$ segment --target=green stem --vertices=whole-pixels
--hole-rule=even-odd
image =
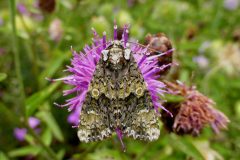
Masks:
[[[45,144],[44,143],[42,140],[35,132],[31,127],[29,127],[28,123],[25,122],[25,126],[28,130],[30,134],[34,137],[41,146],[47,153],[48,155],[48,159],[54,160],[58,160],[58,158],[56,154],[54,153],[52,149]]]
[[[21,69],[20,58],[18,42],[17,37],[16,26],[15,17],[16,13],[15,8],[15,0],[10,0],[10,7],[11,23],[13,35],[12,38],[13,49],[14,59],[16,75],[18,80],[19,88],[20,92],[19,103],[20,106],[24,106],[25,96],[23,80],[21,73]],[[26,108],[22,107],[23,112],[25,113],[25,109]]]
[[[150,143],[147,143],[141,152],[141,153],[138,154],[134,159],[134,160],[138,160],[142,158],[145,153],[150,149],[148,148],[152,146],[151,145]]]
[[[82,153],[79,158],[81,157],[81,159],[84,159],[87,155],[89,153],[93,152],[100,144],[100,142],[96,142],[95,144]]]
[[[39,71],[38,68],[37,58],[37,54],[35,52],[35,38],[32,34],[27,24],[24,19],[23,15],[20,15],[21,24],[22,23],[24,28],[30,39],[30,42],[29,40],[23,44],[25,44],[25,46],[26,50],[31,61],[32,67],[33,65],[32,70],[35,76],[37,76]],[[38,89],[38,83],[36,83],[37,87]]]
[[[34,137],[37,141],[47,153],[49,157],[49,159],[52,159],[56,160],[58,159],[56,155],[53,151],[52,149],[45,145],[38,135],[34,132],[32,128],[28,126],[28,117],[26,113],[25,104],[25,95],[23,79],[21,73],[21,68],[20,57],[18,41],[17,36],[16,23],[15,19],[16,13],[15,0],[9,0],[9,4],[10,8],[9,9],[11,17],[11,23],[13,36],[12,37],[13,43],[12,41],[13,46],[13,50],[15,67],[16,74],[19,86],[20,95],[19,102],[20,103],[18,103],[22,110],[24,114],[24,123],[25,125],[28,129],[31,135],[35,136]]]
[[[202,82],[203,82],[204,90],[205,93],[209,93],[209,81],[212,76],[216,73],[218,72],[216,71],[220,71],[218,70],[222,67],[221,64],[222,66],[221,62],[220,64],[212,68],[205,76]]]

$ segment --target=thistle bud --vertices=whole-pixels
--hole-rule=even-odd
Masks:
[[[56,1],[54,0],[39,0],[38,2],[38,6],[42,12],[52,13],[55,9],[56,3]]]
[[[172,49],[172,44],[171,42],[164,33],[159,33],[155,35],[148,34],[145,38],[145,45],[149,45],[149,49],[150,48],[157,51],[151,51],[150,55],[158,55],[158,54],[166,52]],[[160,73],[158,74],[165,75],[166,75],[170,69],[171,67],[171,65],[168,65],[172,63],[172,52],[169,52],[169,53],[159,57],[158,60],[158,66],[167,65],[169,66],[164,69],[165,70],[160,71]]]

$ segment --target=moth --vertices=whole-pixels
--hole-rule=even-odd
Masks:
[[[149,141],[157,140],[160,134],[158,122],[158,116],[154,109],[151,97],[143,77],[136,63],[128,42],[125,46],[121,40],[113,40],[101,53],[101,57],[97,65],[87,92],[85,100],[82,106],[79,125],[77,134],[81,142],[88,142],[99,141],[112,136],[112,134],[116,132],[120,136],[132,137],[134,139]]]

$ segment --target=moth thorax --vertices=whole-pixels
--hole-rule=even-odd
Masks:
[[[112,70],[118,70],[123,69],[127,62],[130,58],[130,54],[131,52],[129,48],[125,48],[124,47],[121,41],[120,41],[114,40],[111,45],[106,48],[106,49],[102,51],[103,59],[107,64],[107,67]],[[127,46],[129,47],[129,45]]]
[[[113,47],[109,49],[108,65],[108,67],[112,70],[119,70],[123,69],[127,61],[126,60],[124,57],[124,49],[118,46],[116,46],[114,45]]]
[[[116,65],[122,61],[124,60],[123,54],[123,50],[121,48],[117,47],[113,47],[112,49],[111,47],[109,54],[109,58],[110,62],[114,65]]]

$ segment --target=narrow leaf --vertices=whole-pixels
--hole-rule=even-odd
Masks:
[[[40,119],[45,122],[48,127],[56,138],[57,139],[62,142],[63,141],[64,141],[63,135],[61,131],[59,126],[58,125],[56,121],[51,113],[52,112],[42,111],[37,114]]]
[[[52,134],[50,129],[48,127],[44,132],[42,136],[42,141],[48,146],[51,144],[52,140]]]
[[[26,100],[26,112],[28,116],[32,115],[34,112],[44,101],[46,99],[53,93],[53,91],[57,89],[57,88],[60,84],[60,82],[55,82],[44,89],[38,92],[37,92],[31,96]]]
[[[9,160],[9,159],[1,150],[0,153],[0,160]]]
[[[174,135],[169,136],[172,138],[170,138],[171,144],[172,144],[174,148],[183,152],[187,155],[194,158],[194,159],[199,160],[204,160],[204,157],[202,155],[192,142],[188,137],[183,137],[179,138],[176,136]]]
[[[0,82],[6,79],[7,78],[7,74],[5,73],[0,73]]]
[[[45,79],[44,81],[45,77],[49,77],[52,78],[52,77],[55,73],[55,72],[59,70],[59,69],[62,65],[65,60],[70,58],[70,56],[71,54],[60,52],[62,51],[57,50],[57,51],[54,52],[56,53],[52,53],[55,55],[54,59],[51,60],[48,64],[49,64],[44,71],[40,74],[38,80],[40,85],[41,83],[41,86],[44,86],[47,82]]]
[[[14,157],[18,157],[22,156],[31,155],[36,156],[39,152],[40,154],[41,148],[42,147],[36,146],[28,146],[24,147],[10,151],[8,154],[9,156],[13,158]]]

